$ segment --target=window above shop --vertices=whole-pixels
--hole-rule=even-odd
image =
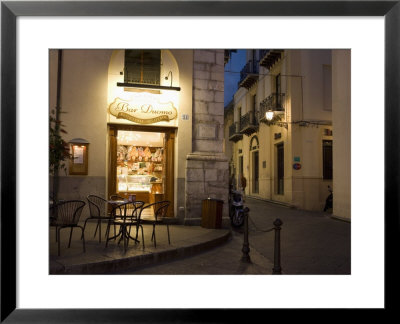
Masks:
[[[141,49],[126,49],[124,52],[124,65],[122,75],[123,73],[124,78],[123,82],[117,82],[117,87],[124,87],[125,89],[132,89],[134,88],[159,91],[160,90],[170,90],[179,91],[182,89],[178,86],[173,86],[175,78],[175,84],[179,84],[179,80],[178,71],[171,66],[168,55],[165,50]]]
[[[131,83],[151,85],[160,85],[160,78],[161,56],[161,50],[125,50],[124,80],[125,83]]]

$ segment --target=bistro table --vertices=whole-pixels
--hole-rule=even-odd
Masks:
[[[122,200],[110,200],[106,201],[111,205],[114,206],[116,205],[120,205],[128,202],[128,200],[126,199]]]
[[[121,222],[117,222],[114,224],[119,225],[120,225],[120,228],[119,233],[112,237],[108,238],[107,237],[106,247],[108,242],[108,241],[112,239],[116,239],[117,237],[121,236],[118,242],[119,245],[121,241],[121,240],[125,238],[128,240],[131,239],[135,241],[136,243],[140,243],[140,242],[137,238],[133,238],[127,230],[127,225],[131,226],[133,224],[129,223],[129,224],[125,223],[126,219],[126,218],[130,217],[126,215],[128,209],[133,211],[133,210],[129,208],[127,208],[125,204],[131,201],[127,200],[129,199],[125,199],[121,200],[109,200],[107,201],[112,207],[114,211],[114,221],[113,219],[114,223],[116,218],[121,220]],[[122,214],[122,210],[120,207],[120,215],[115,215],[115,210],[122,205],[123,205],[124,209],[126,208],[125,212],[124,210],[124,215]],[[130,203],[134,203],[134,200],[133,202]]]

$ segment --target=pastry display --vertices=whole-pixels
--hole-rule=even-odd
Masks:
[[[147,147],[128,145],[117,145],[117,164],[118,192],[155,192],[159,193],[162,189],[163,165],[163,156],[164,150],[160,147]]]
[[[117,148],[117,162],[120,163],[124,162],[127,158],[127,148],[125,146],[121,145],[120,144]]]

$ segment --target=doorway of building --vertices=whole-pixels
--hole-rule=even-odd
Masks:
[[[253,168],[252,166],[253,171],[252,180],[253,187],[252,189],[253,193],[258,193],[259,191],[259,153],[258,151],[254,151],[253,153],[252,151]]]
[[[323,140],[323,179],[326,180],[332,180],[333,176],[333,160],[332,147],[333,141],[331,140]]]
[[[244,175],[243,171],[244,173],[243,159],[243,155],[240,155],[239,158],[238,165],[239,163],[238,171],[239,169],[237,183],[237,188],[241,188],[242,187],[241,180],[242,176],[244,176]]]
[[[259,137],[255,136],[251,139],[250,143],[251,163],[251,187],[252,193],[257,194],[259,193],[259,143],[258,138]]]
[[[156,128],[147,128],[123,126],[114,126],[110,128],[109,136],[110,142],[110,156],[108,186],[108,192],[109,196],[113,194],[126,198],[133,196],[138,200],[148,203],[164,200],[172,201],[167,215],[173,216],[174,186],[174,174],[173,170],[174,160],[174,132]]]
[[[276,145],[277,159],[277,174],[276,193],[280,195],[284,195],[284,145],[285,144],[281,143]]]
[[[158,132],[144,132],[125,130],[118,130],[117,137],[117,165],[116,170],[117,176],[116,189],[118,195],[123,196],[135,195],[137,200],[148,202],[163,200],[165,177],[165,134]],[[153,199],[155,195],[160,199]]]

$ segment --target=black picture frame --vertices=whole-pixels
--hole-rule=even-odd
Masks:
[[[236,310],[218,309],[211,310],[179,309],[139,309],[16,309],[16,278],[16,157],[16,20],[18,16],[384,16],[385,22],[385,203],[385,310],[393,310],[397,307],[395,298],[398,286],[398,277],[392,260],[398,257],[399,235],[400,224],[399,219],[399,149],[400,68],[399,64],[400,52],[400,2],[396,1],[155,1],[127,1],[123,2],[101,1],[1,1],[1,193],[1,322],[12,323],[92,323],[168,322],[182,323],[219,322],[235,322],[238,314],[242,316],[252,312],[251,316],[266,316],[263,310]],[[372,254],[370,262],[374,262]],[[365,68],[373,68],[373,61],[370,67]]]

